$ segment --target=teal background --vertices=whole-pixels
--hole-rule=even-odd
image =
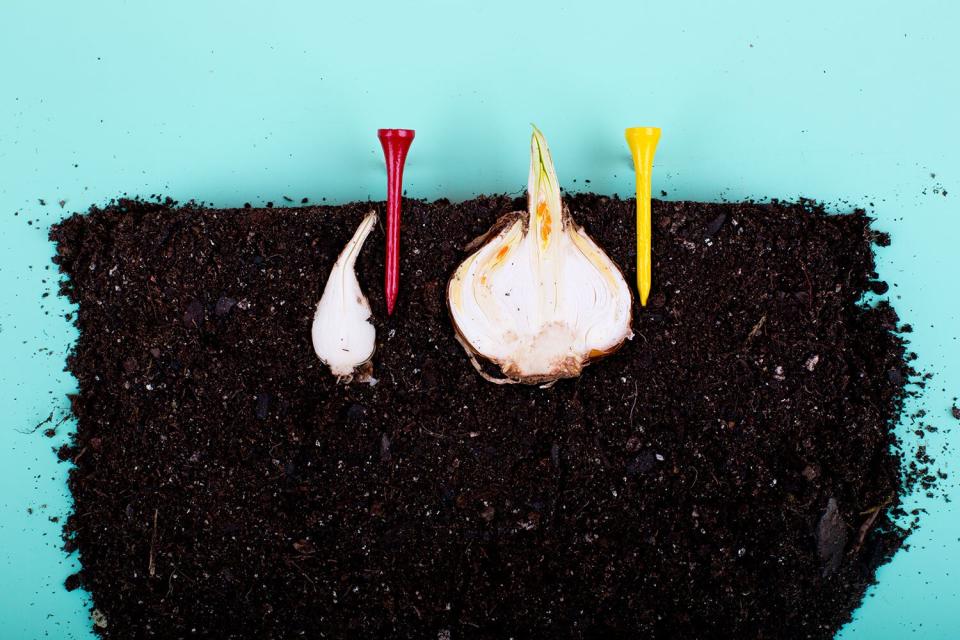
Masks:
[[[69,421],[53,441],[27,431],[51,413],[63,416],[75,381],[61,369],[76,332],[63,317],[70,307],[54,295],[40,298],[57,287],[46,228],[62,216],[122,193],[194,198],[229,206],[305,197],[332,202],[384,197],[384,174],[376,127],[410,127],[418,130],[405,175],[409,196],[460,199],[482,192],[520,191],[525,187],[529,123],[535,121],[549,137],[562,183],[573,189],[629,194],[634,182],[622,128],[637,124],[662,126],[653,192],[668,191],[667,200],[811,196],[843,209],[855,205],[869,208],[894,244],[879,251],[879,269],[904,320],[916,328],[910,338],[921,368],[936,375],[919,403],[942,430],[926,438],[929,450],[952,472],[959,458],[949,406],[960,391],[956,244],[960,229],[959,45],[960,4],[941,2],[479,2],[72,2],[2,0],[0,15],[0,383],[3,399],[0,437],[0,634],[4,639],[88,637],[90,625],[86,596],[60,587],[77,562],[59,551],[59,522],[69,511],[66,472],[49,450],[64,440]],[[960,502],[914,498],[909,502],[929,510],[910,546],[879,572],[880,580],[841,638],[956,638],[960,624]],[[957,479],[943,485],[957,499]]]

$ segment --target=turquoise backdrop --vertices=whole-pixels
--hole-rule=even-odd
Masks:
[[[69,512],[65,465],[50,451],[67,436],[68,420],[53,441],[29,431],[51,413],[59,421],[75,382],[62,369],[76,332],[63,317],[71,308],[55,295],[57,280],[46,227],[64,215],[123,193],[203,199],[225,207],[303,197],[331,202],[384,197],[384,174],[376,127],[409,127],[418,130],[405,175],[409,196],[460,199],[482,192],[519,192],[525,187],[529,123],[534,120],[548,136],[563,183],[573,189],[629,194],[634,182],[622,128],[637,124],[662,126],[653,192],[667,191],[667,199],[726,199],[810,196],[838,207],[865,206],[894,240],[879,252],[879,270],[902,317],[916,328],[910,339],[921,368],[936,375],[920,402],[940,431],[926,436],[928,447],[952,473],[960,459],[950,407],[960,388],[956,244],[960,233],[960,73],[960,4],[953,2],[523,2],[479,1],[386,2],[108,1],[70,2],[2,0],[0,11],[0,459],[0,634],[4,639],[89,638],[88,596],[61,588],[77,561],[60,552],[59,521]],[[916,637],[926,640],[960,638],[960,501],[914,498],[909,502],[928,511],[907,550],[880,571],[878,584],[841,635],[846,640]],[[945,488],[958,499],[960,486],[952,475]]]

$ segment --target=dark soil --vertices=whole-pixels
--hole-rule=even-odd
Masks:
[[[444,301],[445,284],[468,242],[525,200],[486,196],[464,203],[405,201],[401,296],[393,318],[384,314],[382,230],[369,240],[357,266],[377,322],[376,385],[339,385],[313,354],[309,327],[329,269],[365,211],[382,203],[324,207],[219,210],[129,201],[67,219],[52,229],[67,294],[78,303],[79,342],[68,366],[80,382],[73,406],[79,420],[70,483],[77,510],[66,525],[69,549],[78,546],[84,571],[67,585],[91,590],[102,635],[111,638],[829,638],[851,616],[880,565],[900,546],[904,535],[889,519],[904,489],[892,430],[911,374],[890,306],[859,307],[863,293],[876,289],[872,244],[881,241],[862,212],[829,217],[813,205],[654,202],[654,286],[649,307],[635,310],[635,338],[617,353],[549,389],[489,384],[476,373],[454,338]],[[583,194],[568,199],[575,216],[634,280],[633,202]]]

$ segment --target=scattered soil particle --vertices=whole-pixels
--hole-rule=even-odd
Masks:
[[[35,425],[30,429],[17,429],[18,433],[25,435],[33,434],[40,429],[45,425],[50,424],[53,420],[54,416],[54,412],[52,410],[47,417]],[[44,430],[44,434],[52,430],[55,430],[55,427]]]
[[[68,576],[64,582],[64,586],[67,591],[73,591],[81,586],[81,577],[79,573],[75,573]]]
[[[76,506],[64,529],[65,549],[79,547],[83,586],[92,593],[99,633],[108,638],[261,638],[324,637],[473,638],[831,638],[859,604],[878,567],[900,546],[904,535],[890,520],[905,489],[893,430],[911,374],[890,305],[859,306],[874,277],[873,243],[890,239],[872,230],[863,211],[829,216],[813,204],[654,202],[652,305],[634,309],[635,338],[616,353],[550,388],[490,385],[475,372],[453,335],[444,300],[446,283],[467,245],[504,213],[525,207],[525,199],[502,196],[452,203],[405,201],[401,293],[394,316],[383,313],[383,238],[377,230],[358,261],[359,278],[375,312],[378,345],[373,364],[378,384],[339,385],[312,352],[310,331],[313,312],[332,264],[366,211],[383,203],[224,210],[127,200],[71,217],[52,227],[65,295],[78,304],[79,341],[67,364],[80,384],[72,406],[78,420],[69,484]],[[633,201],[579,194],[567,199],[575,217],[634,281]],[[927,487],[928,460],[906,471]]]

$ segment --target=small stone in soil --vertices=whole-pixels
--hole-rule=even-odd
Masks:
[[[188,327],[192,328],[196,328],[200,326],[203,320],[204,312],[202,303],[198,300],[192,300],[187,306],[183,314],[183,324]]]
[[[222,316],[229,313],[236,303],[236,299],[222,295],[218,300],[215,307],[215,314],[218,316]]]
[[[827,576],[835,572],[839,569],[848,537],[847,528],[840,514],[838,504],[835,498],[831,497],[828,502],[818,524],[816,534],[818,554],[823,564],[823,575]]]
[[[720,213],[706,225],[706,237],[713,237],[721,228],[726,220],[726,213]]]

